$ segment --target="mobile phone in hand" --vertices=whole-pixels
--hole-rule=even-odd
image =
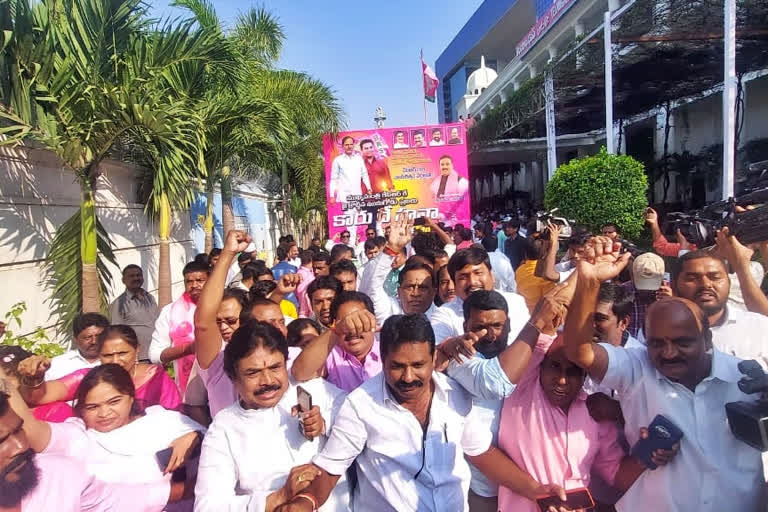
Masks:
[[[299,430],[306,438],[312,440],[304,434],[304,430],[302,418],[302,413],[309,412],[312,408],[312,397],[310,393],[306,391],[303,387],[297,385],[297,395],[299,414]]]
[[[682,439],[683,433],[677,426],[668,419],[662,415],[657,415],[648,427],[648,437],[645,439],[640,439],[633,447],[631,451],[631,455],[640,460],[650,469],[656,469],[657,465],[652,462],[652,453],[656,450],[660,449],[669,450],[678,442]]]
[[[536,501],[539,507],[542,512],[549,512],[549,507],[553,506],[557,509],[564,508],[568,510],[588,510],[594,508],[595,504],[590,492],[587,488],[579,488],[566,491],[566,501],[564,502],[557,496],[549,496],[537,499]]]
[[[167,468],[171,458],[174,448],[170,447],[156,452],[155,457],[157,461],[159,467],[162,472],[165,472],[166,468]]]

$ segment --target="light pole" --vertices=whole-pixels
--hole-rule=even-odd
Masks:
[[[376,108],[374,118],[373,118],[377,128],[383,128],[386,117],[383,107],[380,106]]]

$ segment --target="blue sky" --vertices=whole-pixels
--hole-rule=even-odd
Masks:
[[[422,124],[424,118],[419,53],[423,47],[425,60],[433,68],[436,59],[483,0],[408,0],[391,0],[387,2],[360,2],[305,0],[273,0],[251,5],[264,5],[279,18],[284,27],[286,39],[279,66],[304,71],[334,88],[346,113],[348,129],[372,128],[375,108],[381,104],[387,115],[386,127]],[[230,0],[213,0],[220,18],[230,26],[238,14],[249,8],[249,3]],[[151,1],[157,15],[179,14],[168,7],[169,0]],[[428,123],[437,123],[437,105],[428,103]]]

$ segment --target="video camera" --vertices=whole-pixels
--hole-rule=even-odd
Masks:
[[[560,241],[570,238],[572,235],[572,223],[575,221],[570,221],[563,217],[556,216],[555,213],[559,211],[559,207],[548,211],[536,212],[536,231],[540,232],[544,238],[548,238],[549,233],[547,225],[550,223],[563,226],[559,236]]]
[[[738,370],[746,376],[739,380],[738,386],[741,391],[747,394],[762,393],[761,399],[754,402],[730,402],[725,405],[728,421],[732,432],[737,439],[763,452],[768,451],[768,376],[758,362],[753,360],[745,360],[738,363]]]
[[[674,237],[677,229],[690,242],[702,248],[714,245],[717,230],[728,226],[730,234],[736,236],[743,245],[768,240],[768,192],[768,186],[747,192],[739,197],[711,204],[700,210],[691,213],[673,212],[667,214],[663,229],[666,237]],[[755,208],[740,212],[735,211],[737,206],[742,207],[755,206]]]

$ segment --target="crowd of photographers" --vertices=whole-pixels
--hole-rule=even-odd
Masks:
[[[716,232],[710,247],[698,246],[680,229],[665,237],[655,210],[645,212],[653,249],[644,252],[625,240],[616,224],[607,224],[597,233],[523,212],[481,212],[466,226],[447,227],[428,219],[416,222],[403,217],[367,228],[364,241],[345,230],[324,245],[317,239],[302,250],[289,234],[281,238],[275,262],[259,260],[249,234],[232,230],[221,248],[197,257],[183,268],[185,294],[161,309],[143,286],[142,268],[131,264],[122,271],[126,289],[110,307],[110,320],[96,313],[79,314],[73,326],[73,349],[51,360],[16,347],[0,346],[0,510],[15,511],[340,511],[449,511],[494,512],[590,510],[703,512],[765,510],[766,484],[761,453],[768,449],[764,424],[768,409],[759,399],[768,386],[762,369],[768,366],[768,300],[762,290],[768,242],[744,244],[725,227]]]

